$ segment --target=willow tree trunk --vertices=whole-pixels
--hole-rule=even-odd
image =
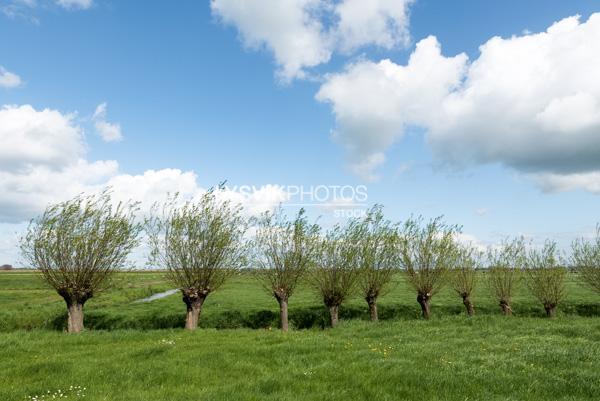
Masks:
[[[334,306],[329,306],[330,317],[331,321],[331,327],[336,327],[338,323],[339,305],[332,305]]]
[[[280,298],[278,299],[280,311],[280,327],[283,332],[288,332],[289,328],[288,315],[288,301],[289,300]]]
[[[424,319],[429,319],[430,317],[430,304],[431,296],[428,294],[418,294],[417,298],[417,302],[420,304],[422,311],[422,315]]]
[[[467,314],[469,317],[473,316],[474,312],[474,307],[469,295],[467,294],[462,294],[463,302],[463,303],[465,306]]]
[[[84,328],[83,303],[77,302],[67,303],[68,311],[68,333],[77,333],[81,332]]]
[[[544,306],[546,313],[547,317],[551,318],[555,317],[556,311],[556,305],[552,304],[546,304]]]
[[[503,315],[507,316],[511,316],[512,314],[512,309],[509,300],[501,300],[500,303],[500,305]]]
[[[378,317],[377,298],[375,297],[366,297],[366,300],[368,304],[369,308],[370,315],[371,321],[378,321]]]
[[[206,297],[207,296],[188,297],[184,295],[183,299],[186,304],[187,309],[186,318],[185,329],[190,330],[195,330],[198,326],[199,321],[201,313],[203,303]]]

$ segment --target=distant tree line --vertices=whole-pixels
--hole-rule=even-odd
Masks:
[[[175,196],[163,204],[154,206],[151,216],[140,221],[137,203],[114,203],[108,190],[98,195],[82,196],[48,207],[44,213],[32,221],[21,241],[22,254],[31,266],[39,270],[43,278],[65,301],[68,313],[68,332],[80,332],[84,327],[83,309],[86,301],[110,286],[110,275],[126,266],[128,254],[143,241],[150,247],[149,261],[155,266],[166,269],[168,278],[181,292],[186,309],[185,329],[197,329],[204,301],[241,268],[250,267],[265,289],[279,304],[281,330],[289,331],[288,305],[302,279],[310,284],[329,312],[332,328],[338,323],[340,307],[353,295],[359,294],[366,303],[371,320],[378,321],[377,303],[380,296],[391,290],[394,274],[401,272],[414,291],[424,319],[430,318],[432,297],[448,284],[462,300],[467,316],[475,314],[473,294],[481,279],[496,299],[503,315],[512,315],[512,297],[523,280],[528,291],[538,299],[548,317],[553,317],[564,296],[567,267],[573,268],[590,288],[600,293],[600,225],[594,239],[579,239],[572,243],[572,256],[561,255],[554,241],[547,240],[542,247],[531,246],[522,238],[507,239],[502,244],[482,250],[458,240],[462,228],[444,222],[441,217],[425,220],[421,217],[412,217],[401,224],[385,219],[382,206],[375,205],[359,218],[355,218],[324,231],[317,222],[310,222],[303,209],[290,218],[280,208],[249,219],[244,217],[241,206],[223,199],[221,186],[205,192],[197,201],[184,201]]]

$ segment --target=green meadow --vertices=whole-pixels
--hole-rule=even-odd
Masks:
[[[106,400],[530,400],[600,400],[600,297],[582,285],[574,274],[569,276],[566,298],[554,319],[545,319],[543,308],[522,286],[513,303],[514,317],[503,317],[482,280],[473,298],[477,316],[467,319],[461,299],[447,288],[432,298],[432,320],[422,321],[415,295],[399,275],[380,303],[380,323],[370,323],[365,301],[355,298],[341,308],[342,323],[335,329],[327,328],[328,314],[313,291],[302,285],[290,300],[290,323],[296,329],[286,334],[278,332],[278,305],[249,274],[243,272],[206,300],[198,331],[183,331],[185,306],[178,294],[145,303],[137,300],[172,288],[160,272],[122,273],[115,275],[111,289],[96,296],[85,305],[86,332],[76,335],[65,334],[66,312],[63,300],[44,284],[35,272],[4,272],[0,274],[0,400],[52,399],[51,395],[71,399]]]

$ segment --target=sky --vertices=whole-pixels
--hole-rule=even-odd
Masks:
[[[140,200],[146,207],[175,191],[191,198],[226,180],[228,197],[243,204],[249,216],[280,205],[292,213],[302,206],[326,226],[360,214],[371,204],[383,204],[388,218],[399,222],[412,215],[439,216],[463,227],[463,239],[482,245],[493,244],[508,236],[522,235],[539,242],[552,237],[565,249],[577,237],[591,235],[600,217],[600,2],[594,1],[363,0],[151,0],[0,0],[0,263],[20,264],[18,241],[28,223],[49,204],[110,186],[116,198]]]

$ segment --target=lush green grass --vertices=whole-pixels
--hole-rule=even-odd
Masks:
[[[22,400],[48,392],[68,391],[69,386],[85,387],[85,400],[174,400],[524,400],[598,400],[600,393],[600,298],[569,276],[568,293],[556,319],[544,319],[542,307],[521,288],[514,301],[515,317],[504,318],[482,282],[475,296],[477,317],[466,319],[460,298],[447,289],[434,297],[432,320],[419,320],[419,309],[412,291],[399,276],[393,288],[380,302],[382,323],[369,323],[365,301],[354,299],[342,309],[343,321],[339,328],[322,330],[328,318],[314,293],[304,286],[292,297],[290,317],[297,328],[311,328],[282,334],[277,329],[277,304],[255,281],[243,274],[206,300],[200,330],[192,333],[182,330],[185,307],[178,295],[144,304],[133,301],[170,288],[160,273],[125,273],[115,276],[113,289],[89,301],[85,308],[87,327],[93,329],[78,335],[63,334],[65,307],[61,299],[32,273],[0,273],[0,335],[0,401]]]
[[[28,396],[78,385],[86,388],[85,399],[98,400],[363,400],[597,400],[600,393],[600,321],[594,318],[562,317],[553,321],[539,318],[503,318],[499,316],[482,316],[471,319],[455,316],[425,321],[416,320],[375,323],[359,321],[344,322],[337,329],[294,331],[286,335],[274,330],[200,330],[192,333],[179,330],[88,332],[78,335],[41,331],[7,333],[0,335],[2,354],[1,400],[23,400]]]
[[[112,289],[93,298],[85,306],[85,324],[89,329],[152,329],[184,327],[185,306],[178,295],[147,303],[136,303],[135,300],[172,288],[164,279],[164,275],[156,272],[147,273],[122,273],[115,276]],[[47,288],[36,273],[28,272],[0,273],[0,331],[41,328],[45,329],[62,330],[66,324],[66,310],[63,300],[52,290]],[[278,326],[277,303],[261,286],[245,273],[229,281],[220,291],[209,296],[203,309],[200,327],[209,328],[265,328]],[[380,317],[384,320],[412,320],[418,318],[420,311],[415,294],[399,275],[390,291],[380,299]],[[326,311],[313,291],[303,286],[292,296],[290,303],[290,322],[297,328],[324,327],[329,319]],[[600,297],[581,284],[571,274],[567,287],[567,297],[559,307],[559,315],[591,316],[600,317]],[[448,288],[433,297],[432,309],[434,317],[464,314],[464,310],[461,299]],[[513,307],[516,316],[544,316],[543,307],[522,287],[515,296]],[[473,298],[478,315],[496,315],[501,312],[496,301],[489,295],[489,291],[482,280]],[[368,319],[367,308],[364,301],[356,297],[342,308],[341,318]]]

